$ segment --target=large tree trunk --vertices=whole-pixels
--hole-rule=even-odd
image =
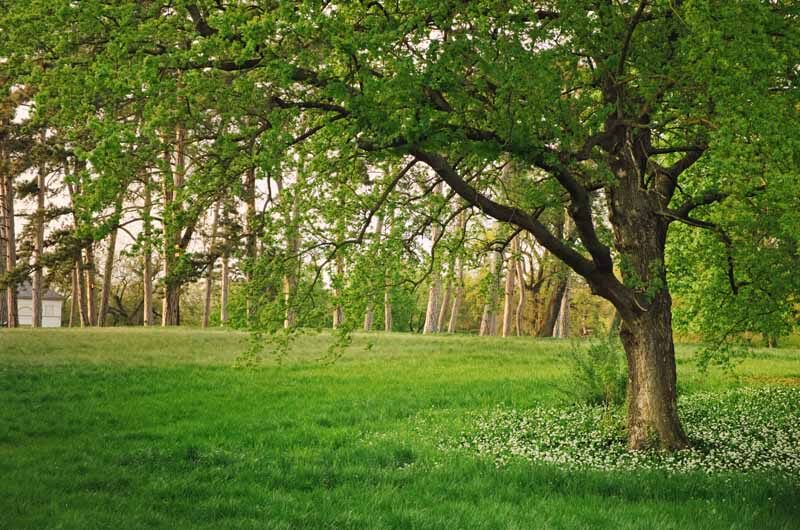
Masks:
[[[42,161],[37,173],[37,191],[36,196],[37,202],[37,206],[35,214],[35,234],[33,254],[32,303],[32,327],[37,328],[41,328],[43,319],[43,302],[42,298],[44,293],[42,264],[42,260],[44,251],[44,238],[46,167]],[[42,141],[44,141],[44,134],[42,134]]]
[[[679,420],[677,412],[676,369],[671,319],[671,300],[668,292],[662,292],[654,303],[648,306],[648,310],[629,320],[623,320],[620,330],[620,337],[626,352],[629,373],[628,386],[628,427],[629,445],[631,449],[654,448],[672,450],[687,447],[688,441]]]
[[[628,163],[621,161],[618,166],[613,168],[620,177],[619,185],[608,192],[609,218],[613,227],[615,246],[626,266],[621,268],[624,283],[636,287],[631,304],[618,302],[617,307],[622,317],[620,336],[626,353],[628,366],[628,427],[629,447],[633,449],[654,448],[673,450],[688,447],[688,441],[677,415],[676,367],[671,318],[671,300],[666,279],[665,254],[668,221],[659,215],[661,197],[641,190],[636,170]]]

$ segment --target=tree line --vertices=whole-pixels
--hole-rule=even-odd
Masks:
[[[628,435],[631,448],[679,449],[689,444],[677,414],[673,324],[723,343],[756,332],[775,340],[797,324],[798,143],[799,8],[792,2],[726,2],[551,0],[544,1],[412,2],[151,1],[6,1],[0,19],[3,96],[2,163],[7,304],[13,314],[13,283],[28,272],[39,287],[43,268],[73,274],[79,318],[95,324],[108,315],[107,289],[95,283],[113,276],[116,237],[129,226],[142,283],[144,322],[155,324],[154,291],[160,291],[162,325],[181,322],[181,292],[193,281],[243,284],[237,318],[253,329],[292,329],[325,321],[340,328],[372,327],[379,317],[394,327],[396,302],[421,285],[427,292],[422,331],[449,330],[453,304],[465,302],[462,279],[482,269],[480,330],[511,335],[525,309],[536,333],[565,326],[570,289],[586,289],[614,308],[628,364]],[[19,245],[15,244],[14,196],[29,193],[37,205]],[[62,208],[41,207],[49,174],[69,198]],[[17,107],[29,101],[30,117],[20,123]],[[42,224],[67,223],[42,237]],[[103,241],[105,263],[97,264],[97,243]]]

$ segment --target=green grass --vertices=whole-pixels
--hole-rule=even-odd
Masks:
[[[754,475],[673,475],[657,472],[577,472],[519,462],[497,469],[492,461],[437,449],[439,439],[459,436],[472,413],[503,405],[522,408],[565,401],[567,342],[467,337],[424,337],[398,334],[357,336],[353,346],[335,364],[322,363],[329,336],[305,336],[281,367],[269,361],[258,369],[233,369],[231,364],[246,344],[247,336],[225,331],[112,329],[104,330],[0,330],[0,529],[221,528],[797,528],[800,524],[799,481]],[[679,387],[685,393],[767,382],[795,384],[800,380],[800,353],[797,349],[761,350],[740,364],[735,377],[716,371],[700,375],[691,361],[691,347],[679,348]]]

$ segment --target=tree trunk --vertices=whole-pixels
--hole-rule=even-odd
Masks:
[[[43,302],[42,298],[44,291],[43,280],[42,261],[44,250],[44,238],[46,167],[42,161],[37,173],[37,189],[36,198],[37,206],[35,214],[35,234],[33,254],[32,303],[32,327],[37,328],[41,328],[43,319]],[[42,141],[44,141],[44,134],[42,134]]]
[[[211,233],[207,251],[210,257],[205,276],[204,303],[202,321],[202,328],[208,328],[210,319],[213,282],[214,265],[216,261],[215,255],[215,251],[219,213],[219,201],[215,202],[211,226]]]
[[[5,256],[7,273],[12,273],[16,268],[16,243],[15,228],[14,205],[14,192],[13,181],[11,175],[0,175],[0,191],[2,191],[2,204],[3,210],[4,234],[6,246]],[[17,287],[14,282],[9,282],[6,287],[6,294],[7,327],[14,328],[18,326],[18,309],[16,289]]]
[[[517,282],[519,286],[519,296],[515,314],[515,328],[517,336],[523,336],[523,324],[522,320],[526,302],[525,273],[525,269],[523,259],[519,259],[516,263],[515,271],[517,275]]]
[[[386,286],[384,290],[384,331],[389,332],[393,331],[393,312],[392,307],[391,294],[389,286]]]
[[[339,328],[344,322],[344,312],[341,300],[341,289],[335,287],[334,292],[334,298],[336,302],[333,312],[332,325],[334,329]],[[336,265],[336,270],[337,282],[342,282],[344,275],[344,263],[341,254],[337,254],[335,261]]]
[[[566,273],[564,270],[552,281],[550,290],[546,292],[547,296],[543,302],[543,309],[541,323],[538,333],[538,337],[553,337],[557,320],[566,288]]]
[[[516,265],[518,250],[518,240],[516,237],[512,242],[511,251],[506,259],[506,270],[504,292],[504,304],[502,330],[502,337],[509,337],[512,333],[514,304],[513,304],[515,292],[515,279],[517,272]]]
[[[144,202],[142,214],[143,222],[143,235],[142,256],[143,266],[142,271],[143,305],[143,311],[142,324],[148,327],[154,325],[153,280],[152,245],[152,194],[149,171],[145,171],[143,178],[143,186]]]
[[[245,273],[245,280],[248,285],[252,285],[253,276],[252,271],[255,266],[255,262],[257,255],[257,244],[258,240],[256,210],[256,170],[255,166],[251,166],[246,173],[245,184],[246,220],[246,242],[245,246],[246,266],[244,267]],[[252,317],[252,305],[251,296],[249,295],[250,289],[246,289],[246,319],[249,324]]]
[[[96,277],[96,270],[94,252],[94,241],[90,241],[85,248],[85,271],[86,291],[87,301],[88,325],[95,326],[97,322],[97,300]]]
[[[446,330],[447,312],[450,308],[453,288],[453,279],[449,276],[446,282],[445,287],[443,292],[438,316],[436,329],[440,332]]]
[[[78,285],[79,297],[79,307],[80,323],[81,327],[86,327],[90,325],[88,309],[87,293],[83,261],[82,255],[79,252],[76,258],[75,265],[76,277]]]
[[[368,332],[372,330],[374,319],[374,308],[375,306],[373,289],[370,289],[369,298],[364,318],[364,326],[363,324],[364,331]],[[382,240],[384,218],[383,214],[379,214],[376,223],[374,242],[379,245]]]
[[[500,286],[500,279],[502,263],[502,255],[498,252],[492,251],[489,256],[491,276],[489,286],[489,290],[483,312],[479,333],[480,336],[487,336],[496,334],[497,306],[497,302]]]
[[[619,184],[609,190],[607,197],[610,221],[614,232],[614,245],[625,266],[621,267],[623,280],[633,295],[630,302],[624,302],[619,298],[616,305],[621,314],[620,337],[626,353],[628,368],[628,435],[630,449],[656,448],[674,450],[688,447],[688,441],[677,415],[676,368],[671,316],[671,300],[666,279],[665,254],[668,221],[660,215],[662,196],[642,191],[637,171],[630,162],[621,159],[613,169],[619,177]]]
[[[557,338],[568,338],[569,320],[570,307],[569,303],[570,281],[569,274],[565,281],[564,289],[559,306],[559,312],[554,329],[553,336]]]
[[[107,323],[112,285],[112,279],[114,264],[116,256],[116,248],[118,229],[117,225],[122,208],[122,195],[121,193],[115,204],[115,225],[110,231],[106,257],[104,265],[101,298],[98,320],[98,326],[105,327]]]
[[[69,327],[76,327],[78,324],[80,319],[79,314],[79,299],[78,274],[77,269],[73,266],[71,274],[71,298],[69,320]]]
[[[183,250],[180,246],[180,227],[178,223],[180,205],[175,199],[176,190],[180,189],[183,185],[185,174],[185,129],[181,126],[176,128],[175,144],[175,160],[174,171],[168,170],[164,172],[162,185],[163,189],[163,247],[164,297],[162,303],[162,326],[180,326],[180,290],[182,282],[175,270]],[[172,156],[168,147],[164,154],[166,164],[171,166]]]
[[[677,412],[676,369],[671,317],[671,301],[669,293],[665,291],[643,312],[636,317],[622,322],[620,330],[620,337],[626,352],[629,373],[628,386],[628,427],[629,447],[633,449],[654,448],[673,450],[688,447],[688,441],[680,423]]]
[[[458,318],[464,295],[464,270],[463,261],[461,257],[456,258],[456,284],[455,289],[448,327],[448,333],[455,333],[457,330]]]
[[[222,257],[221,277],[220,298],[220,326],[227,326],[229,318],[228,309],[229,290],[230,282],[229,259],[227,247]]]

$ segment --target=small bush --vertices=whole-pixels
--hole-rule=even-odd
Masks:
[[[609,339],[590,343],[588,347],[575,346],[569,352],[573,362],[569,393],[573,395],[577,402],[592,405],[602,405],[606,407],[618,406],[624,403],[626,397],[627,381],[628,377],[625,356],[619,341]]]

